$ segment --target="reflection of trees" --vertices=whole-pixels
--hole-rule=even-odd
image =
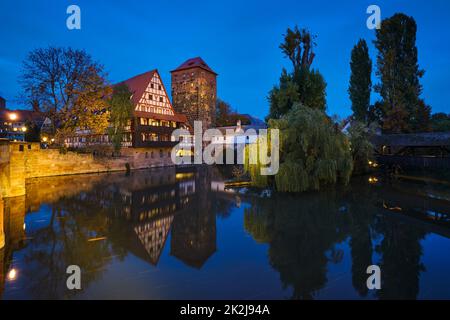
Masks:
[[[348,211],[350,219],[350,245],[352,260],[352,282],[353,286],[360,296],[365,297],[368,293],[368,289],[366,283],[368,275],[366,272],[368,266],[372,264],[373,247],[372,242],[372,225],[376,208],[373,204],[374,198],[373,194],[370,189],[366,187],[366,184],[354,184],[346,195],[346,201],[348,205]]]
[[[308,194],[298,198],[286,196],[276,196],[269,201],[264,201],[253,203],[252,208],[247,210],[245,220],[246,229],[259,241],[269,242],[269,260],[273,267],[280,272],[281,281],[285,287],[292,286],[294,299],[310,299],[314,297],[315,292],[324,287],[326,283],[327,263],[339,258],[342,253],[336,251],[335,244],[343,240],[346,234],[345,225],[346,215],[339,215],[339,205],[335,198],[335,194],[331,192],[327,194]],[[330,257],[327,256],[327,251],[331,252]]]
[[[381,244],[377,247],[377,251],[382,254],[382,260],[380,265],[382,277],[382,289],[376,293],[380,299],[416,299],[419,292],[419,284],[420,272],[425,271],[424,265],[421,263],[422,249],[420,242],[426,234],[424,230],[408,223],[393,221],[384,215],[378,222],[376,227],[378,232],[384,235]]]
[[[276,195],[273,199],[259,199],[253,200],[250,207],[245,209],[244,226],[257,242],[269,244],[269,259],[271,264],[279,273],[284,287],[293,286],[293,298],[306,299],[313,298],[316,292],[327,284],[327,265],[331,262],[339,262],[342,258],[342,254],[335,245],[348,237],[352,261],[351,269],[353,286],[360,296],[365,296],[369,293],[366,284],[368,276],[366,272],[368,266],[379,262],[373,260],[374,246],[373,242],[377,239],[381,239],[381,244],[375,249],[381,256],[382,289],[374,294],[381,299],[391,299],[396,298],[415,299],[418,293],[420,272],[425,269],[420,261],[422,250],[420,243],[426,232],[416,225],[398,219],[398,212],[391,218],[384,208],[378,206],[380,197],[365,183],[356,181],[342,195],[332,191],[324,193],[289,196]]]
[[[31,235],[33,238],[24,257],[24,262],[34,266],[25,270],[33,270],[26,275],[31,280],[27,285],[34,298],[46,298],[55,299],[75,294],[65,287],[67,277],[66,268],[73,264],[78,265],[82,271],[82,287],[86,288],[89,284],[100,276],[102,270],[109,262],[113,253],[108,241],[97,240],[107,234],[107,218],[104,210],[98,203],[87,201],[77,201],[73,198],[67,199],[63,198],[52,205],[52,214],[48,226],[37,230]]]

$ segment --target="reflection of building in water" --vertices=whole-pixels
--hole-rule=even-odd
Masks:
[[[158,169],[135,171],[128,176],[122,173],[114,173],[106,175],[89,175],[47,178],[27,182],[26,211],[36,211],[44,203],[70,213],[74,217],[80,216],[76,223],[82,223],[85,216],[99,215],[106,227],[97,233],[105,236],[118,248],[126,249],[137,257],[154,265],[157,264],[169,234],[172,223],[178,219],[177,225],[187,225],[186,234],[178,228],[175,235],[179,249],[182,242],[194,244],[188,252],[175,255],[184,261],[189,261],[188,254],[194,259],[202,254],[205,256],[204,261],[215,251],[215,216],[211,209],[211,201],[209,194],[211,187],[211,179],[208,170],[196,169],[192,172],[178,173],[176,168]],[[25,202],[21,210],[25,213]],[[173,252],[179,252],[176,247]],[[185,237],[186,241],[179,238]]]
[[[123,205],[123,210],[121,210],[121,216],[132,223],[132,231],[131,238],[127,244],[127,248],[136,256],[156,266],[165,244],[175,214],[186,214],[186,210],[194,203],[196,188],[196,184],[193,173],[183,174],[176,174],[174,170],[153,170],[150,174],[144,173],[133,177],[133,184],[119,187]]]
[[[188,212],[175,216],[172,227],[171,248],[171,254],[188,265],[197,268],[201,268],[208,259],[216,250],[216,217],[211,206],[210,192],[211,184],[208,170],[199,170],[196,174],[195,186],[196,188],[196,196],[195,201],[189,208]]]
[[[190,214],[179,215],[175,217],[172,227],[171,250],[171,254],[188,265],[197,268],[201,268],[208,259],[216,250],[216,224],[215,213],[206,211],[202,212],[198,211]]]
[[[150,262],[155,265],[156,265],[163,249],[173,220],[173,215],[165,217],[148,222],[143,223],[134,227],[134,231],[143,247],[144,247],[147,254],[143,257],[140,250],[133,252],[140,257],[147,261],[146,256],[150,257]]]
[[[3,247],[0,243],[0,298],[2,297],[3,291],[8,274],[11,282],[16,278],[17,272],[12,265],[12,256],[14,251],[24,247],[25,233],[24,217],[25,215],[25,196],[20,197],[8,198],[2,200],[0,198],[0,242],[3,240]]]

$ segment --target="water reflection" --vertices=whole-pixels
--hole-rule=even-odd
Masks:
[[[279,289],[263,281],[254,284],[255,290],[275,292],[269,297],[298,299],[341,298],[340,292],[351,298],[412,299],[425,297],[422,277],[428,268],[436,269],[434,264],[424,262],[424,254],[430,251],[433,259],[438,259],[442,252],[431,248],[425,240],[431,235],[439,235],[439,247],[450,248],[448,225],[449,202],[447,189],[432,190],[400,183],[369,184],[366,178],[353,182],[348,188],[298,196],[275,195],[270,199],[225,191],[220,173],[210,168],[198,168],[194,172],[178,173],[174,168],[161,170],[137,171],[128,176],[121,174],[56,177],[28,181],[26,197],[5,199],[0,202],[0,243],[4,238],[4,246],[0,250],[0,296],[7,298],[61,299],[79,297],[80,292],[67,290],[65,286],[67,265],[76,264],[83,270],[82,288],[96,288],[94,298],[104,298],[110,279],[107,274],[111,269],[122,268],[121,275],[130,271],[137,263],[129,259],[134,256],[150,268],[159,268],[160,278],[173,278],[172,269],[187,277],[193,277],[189,270],[197,270],[207,282],[203,297],[220,297],[220,290],[233,292],[229,298],[238,297],[241,282],[269,265],[279,278]],[[241,247],[248,254],[254,254],[260,245],[268,247],[257,268],[245,269],[241,257],[225,250],[219,251],[218,232],[224,248],[228,242]],[[382,272],[382,291],[368,290],[366,267],[372,264],[380,265]],[[167,293],[167,297],[180,297],[182,286],[175,282]],[[183,298],[196,297],[199,289],[193,286]],[[440,290],[436,297],[450,299],[450,291]],[[251,235],[253,242],[248,243],[240,229]],[[233,229],[225,228],[226,221],[233,222]],[[155,297],[153,293],[143,293],[141,297]],[[236,277],[234,282],[225,280],[232,275]],[[449,267],[450,260],[439,262]],[[333,286],[337,286],[340,293],[333,292]],[[447,276],[442,285],[450,282]],[[233,270],[242,270],[236,276]],[[120,284],[127,288],[126,280]],[[348,274],[349,287],[345,282]]]
[[[344,192],[330,191],[325,193],[304,195],[299,199],[290,199],[285,196],[278,196],[268,200],[255,202],[245,211],[245,227],[257,241],[269,243],[269,257],[271,265],[280,272],[280,276],[283,286],[293,286],[292,299],[313,299],[318,291],[326,286],[328,281],[327,276],[329,265],[339,263],[343,253],[336,246],[348,238],[350,248],[352,283],[361,298],[369,295],[366,284],[367,276],[366,267],[377,263],[382,269],[382,289],[376,292],[376,297],[383,299],[414,299],[418,297],[420,273],[426,269],[421,261],[423,251],[421,243],[427,233],[426,228],[415,221],[403,221],[401,216],[390,216],[381,211],[379,205],[379,196],[385,194],[385,190],[379,191],[356,183]],[[375,252],[380,259],[374,259]]]

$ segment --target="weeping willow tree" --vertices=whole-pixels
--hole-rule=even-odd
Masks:
[[[347,184],[352,173],[353,165],[349,142],[332,121],[323,111],[295,104],[290,111],[279,119],[269,119],[269,129],[280,129],[280,165],[278,173],[273,177],[260,175],[261,163],[251,164],[247,160],[245,167],[255,185],[260,187],[274,184],[275,189],[281,192],[301,192],[311,190],[319,190],[322,186],[339,183]]]

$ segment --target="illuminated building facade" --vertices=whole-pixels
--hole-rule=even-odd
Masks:
[[[165,88],[157,69],[141,74],[119,83],[120,84],[126,84],[132,93],[131,99],[133,104],[133,113],[128,125],[125,129],[122,145],[124,147],[173,147],[176,143],[171,136],[174,129],[181,128],[187,128],[187,119],[185,115],[175,113]],[[110,144],[109,137],[107,134],[94,135],[87,131],[79,130],[75,136],[67,139],[65,144],[70,147],[81,147],[87,144]]]
[[[196,57],[186,61],[177,68],[171,72],[172,86],[172,95],[173,105],[176,112],[186,115],[189,123],[193,127],[195,120],[202,121],[203,129],[211,128],[215,122],[215,115],[217,88],[217,74],[206,64],[202,58]]]

